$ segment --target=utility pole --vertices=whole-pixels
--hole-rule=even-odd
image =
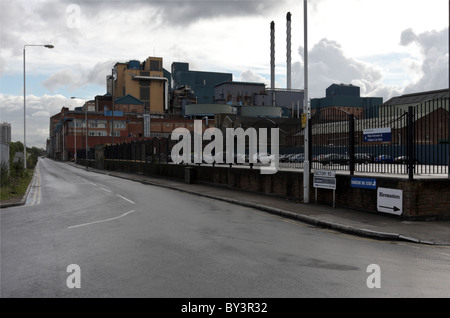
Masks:
[[[310,113],[308,95],[308,32],[307,25],[308,27],[307,14],[307,0],[304,0],[304,111],[307,115],[306,126],[304,129],[304,151],[305,155],[304,166],[304,174],[303,178],[304,184],[304,203],[309,203],[310,177],[310,172],[309,149],[309,127]]]

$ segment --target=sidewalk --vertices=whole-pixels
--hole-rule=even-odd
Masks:
[[[89,168],[89,171],[141,182],[145,184],[158,186],[202,196],[244,206],[251,207],[292,219],[317,226],[329,228],[357,235],[371,237],[379,239],[400,240],[424,244],[450,246],[450,220],[442,221],[404,221],[390,215],[365,212],[339,208],[311,203],[305,204],[277,197],[256,193],[226,188],[221,186],[205,184],[188,184],[180,180],[168,179],[111,171]],[[68,163],[79,168],[85,168],[73,163]]]

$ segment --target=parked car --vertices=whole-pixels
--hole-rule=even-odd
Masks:
[[[324,161],[322,160],[328,156],[330,155],[328,154],[322,154],[320,155],[314,156],[313,159],[314,162],[319,162]]]
[[[294,156],[294,154],[280,154],[279,159],[279,161],[284,163],[289,162],[290,162],[289,159],[292,156]]]
[[[324,165],[338,164],[343,165],[348,165],[349,163],[349,158],[347,155],[337,154],[329,154],[319,159],[319,162]]]
[[[299,154],[296,154],[290,157],[288,161],[292,163],[297,163],[304,162],[305,158],[303,153]]]
[[[376,157],[374,161],[378,163],[393,163],[394,161],[392,157],[388,155],[378,155],[380,156]]]
[[[357,163],[365,163],[365,164],[369,163],[374,162],[374,156],[370,154],[364,153],[356,153],[354,157],[354,162]]]
[[[394,159],[394,163],[402,164],[406,164],[410,163],[408,161],[408,156],[399,156]],[[419,164],[419,162],[416,158],[414,161],[414,164]]]
[[[267,153],[256,153],[255,155],[254,153],[253,159],[256,164],[258,162],[263,163],[267,163],[271,162],[271,155]]]

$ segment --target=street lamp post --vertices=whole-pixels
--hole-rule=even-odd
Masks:
[[[24,101],[24,169],[28,168],[27,167],[27,163],[26,144],[26,62],[25,64],[26,56],[26,47],[29,46],[40,46],[45,47],[50,49],[54,48],[54,46],[49,44],[42,45],[28,44],[29,45],[24,45],[23,52],[23,77],[24,85],[23,83]]]
[[[85,156],[85,162],[86,170],[88,170],[87,158],[88,156],[88,123],[87,118],[88,106],[86,102],[86,99],[77,97],[71,97],[71,99],[81,99],[85,101],[84,105],[85,107],[85,116],[86,134],[86,139]]]
[[[76,142],[77,126],[77,121],[75,116],[74,121],[74,162],[77,163],[77,151]]]
[[[309,126],[310,112],[308,94],[308,26],[307,13],[308,15],[307,6],[307,0],[304,0],[304,110],[307,115],[306,125],[305,129],[304,138],[304,151],[305,155],[304,168],[304,203],[309,203],[310,177],[309,145],[310,141],[309,130]]]

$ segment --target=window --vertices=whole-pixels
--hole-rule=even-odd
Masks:
[[[95,121],[93,122],[89,122],[89,128],[106,128],[106,122],[104,121]]]
[[[91,131],[87,134],[90,136],[107,136],[107,135],[106,131]]]
[[[116,129],[125,129],[126,127],[126,123],[121,121],[120,122],[118,121],[116,122],[115,120],[113,127],[114,129],[118,128]]]
[[[153,71],[160,71],[160,61],[156,60],[151,60],[150,63],[150,70]]]
[[[144,87],[140,87],[140,99],[144,101],[145,100],[150,100],[150,91],[149,87],[143,86]]]

